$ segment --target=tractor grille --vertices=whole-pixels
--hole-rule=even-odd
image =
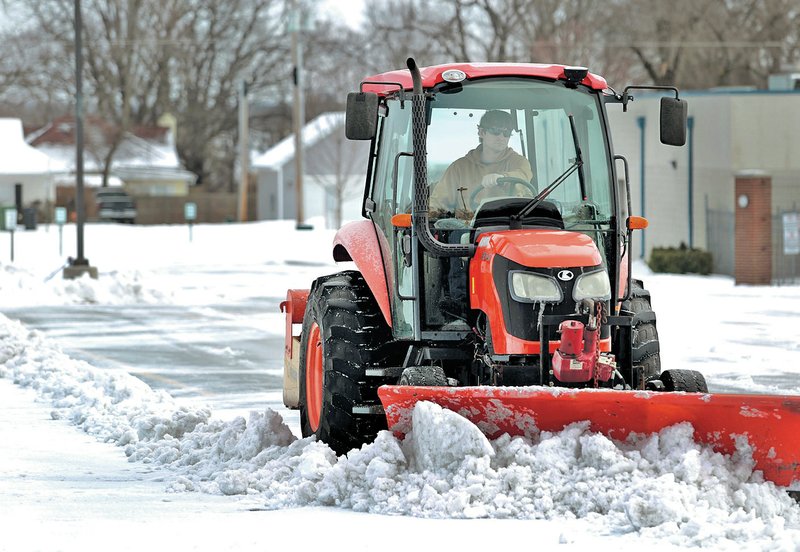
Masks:
[[[539,341],[539,328],[538,324],[542,303],[521,302],[513,298],[509,285],[509,272],[518,270],[545,275],[555,279],[561,289],[563,298],[562,303],[550,303],[544,304],[544,315],[562,315],[566,316],[575,314],[576,306],[573,296],[573,288],[578,276],[583,273],[596,271],[600,266],[570,268],[574,275],[573,279],[566,281],[560,280],[557,276],[564,267],[550,268],[536,268],[526,267],[498,255],[493,262],[493,280],[495,284],[503,314],[506,331],[512,336],[529,341]],[[558,326],[553,325],[548,328],[548,340],[555,341],[559,339]],[[601,328],[601,338],[607,338],[610,334],[608,326]]]

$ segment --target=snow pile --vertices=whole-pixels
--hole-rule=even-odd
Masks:
[[[53,417],[65,419],[105,441],[122,446],[130,460],[169,467],[174,475],[167,483],[169,490],[235,494],[261,494],[269,509],[311,505],[333,506],[365,512],[433,517],[477,518],[584,519],[610,533],[638,532],[677,545],[729,546],[745,541],[754,546],[790,548],[800,541],[800,509],[785,492],[752,472],[753,463],[745,442],[732,459],[692,441],[692,428],[683,423],[634,442],[617,443],[589,431],[585,423],[574,424],[557,433],[542,433],[535,439],[502,437],[490,443],[473,423],[432,403],[419,403],[413,413],[414,431],[402,441],[383,431],[374,442],[339,458],[325,444],[309,439],[296,440],[279,415],[269,410],[225,423],[212,418],[208,409],[188,409],[124,372],[102,371],[68,356],[19,324],[0,316],[0,376],[35,389],[54,406]]]
[[[169,288],[162,289],[147,275],[138,271],[115,271],[102,275],[97,279],[93,279],[86,275],[73,280],[64,280],[60,269],[44,277],[26,269],[0,263],[0,292],[3,298],[3,306],[10,307],[37,304],[100,304],[113,305],[142,303],[147,304],[162,304],[170,302],[175,293]]]
[[[59,235],[42,225],[35,231],[15,232],[15,260],[12,264],[5,254],[0,262],[0,303],[4,307],[24,307],[32,305],[97,304],[110,305],[151,304],[205,305],[218,299],[228,304],[264,296],[266,286],[283,298],[288,287],[308,286],[315,276],[343,269],[334,264],[331,253],[334,232],[325,230],[295,232],[292,220],[227,225],[201,224],[194,226],[192,242],[186,225],[139,226],[99,223],[87,224],[84,228],[89,260],[100,272],[97,280],[86,277],[71,281],[64,281],[61,268],[66,260],[59,252]],[[68,254],[76,238],[76,226],[69,224],[63,227],[64,250]]]

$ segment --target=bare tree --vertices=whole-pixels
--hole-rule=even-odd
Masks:
[[[244,79],[253,91],[269,91],[276,80],[285,76],[283,27],[286,0],[239,0],[232,5],[211,0],[83,0],[87,111],[92,109],[115,126],[105,162],[106,177],[120,142],[134,125],[155,123],[162,114],[171,113],[178,119],[177,151],[185,166],[206,181],[213,172],[224,173],[216,180],[229,182],[235,157],[236,127],[236,89]],[[7,0],[31,22],[42,42],[54,45],[60,67],[71,67],[74,54],[73,0]]]
[[[334,228],[339,228],[343,221],[343,204],[349,198],[360,193],[364,182],[363,178],[354,178],[354,175],[366,174],[367,152],[365,143],[346,140],[344,132],[344,114],[333,113],[326,116],[324,123],[318,130],[324,138],[318,142],[314,150],[314,155],[308,166],[315,176],[317,182],[333,200],[333,219],[332,224]]]
[[[616,3],[614,19],[631,21],[631,24],[613,34],[609,28],[607,34],[609,42],[631,50],[651,81],[657,84],[675,84],[683,88],[704,88],[729,85],[763,86],[769,74],[780,70],[783,65],[797,63],[800,58],[798,50],[798,31],[800,20],[800,7],[795,0],[732,0],[699,2],[684,0],[668,3],[652,0],[627,0]]]
[[[93,99],[86,104],[94,107],[101,116],[111,124],[112,131],[104,132],[108,142],[103,161],[103,185],[107,185],[113,157],[133,122],[131,117],[132,101],[140,84],[149,80],[151,70],[143,63],[144,39],[151,26],[155,2],[151,0],[122,0],[115,2],[104,0],[83,0],[82,13],[84,21],[84,56],[87,75],[87,96]],[[41,35],[61,50],[58,57],[68,67],[73,67],[74,51],[74,3],[70,0],[19,0],[18,5],[24,6],[42,31]]]
[[[412,54],[424,65],[456,61],[468,62],[478,61],[558,63],[588,66],[595,71],[626,79],[631,65],[630,56],[621,56],[619,49],[613,51],[606,46],[605,25],[611,24],[608,5],[594,0],[440,0],[435,2],[423,0],[384,0],[371,5],[366,15],[364,37],[358,44],[366,43],[370,55],[366,62],[375,70],[405,67],[405,58]]]
[[[171,81],[169,86],[180,129],[177,138],[178,151],[186,167],[200,176],[201,182],[207,180],[210,173],[209,160],[219,156],[231,161],[227,165],[232,168],[235,155],[237,112],[237,89],[243,79],[253,95],[263,95],[275,89],[275,82],[289,76],[285,35],[285,4],[276,0],[241,0],[233,10],[230,5],[213,0],[184,0],[189,9],[174,25],[172,32],[182,38],[175,42],[175,51],[171,61]]]

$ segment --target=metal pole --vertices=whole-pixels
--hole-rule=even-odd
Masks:
[[[693,136],[694,118],[689,116],[687,120],[688,136],[688,244],[690,249],[693,248],[694,222],[694,203],[693,199],[694,189],[693,172],[694,166],[693,143]]]
[[[98,274],[97,268],[89,265],[89,261],[84,257],[84,226],[85,218],[84,191],[84,176],[83,153],[84,148],[83,121],[82,74],[83,61],[82,56],[82,21],[80,0],[74,0],[75,22],[75,58],[76,90],[75,97],[76,101],[75,114],[76,123],[75,127],[76,151],[76,213],[77,253],[76,258],[70,260],[63,273],[64,278],[70,279],[79,277],[87,273],[93,278],[97,278]]]
[[[238,221],[243,222],[248,219],[247,207],[248,203],[249,143],[249,121],[247,93],[247,83],[243,80],[240,87],[239,94],[239,131],[240,153],[240,167],[241,171],[238,198]]]
[[[80,0],[74,0],[75,18],[75,33],[76,91],[76,193],[77,227],[77,257],[72,264],[85,265],[89,263],[84,257],[84,224],[85,216],[84,193],[84,175],[83,152],[84,147],[83,124],[82,72],[83,61],[82,56],[82,20]]]
[[[646,120],[644,116],[636,117],[640,131],[640,196],[641,216],[646,218],[645,185],[645,134]],[[641,245],[640,258],[644,259],[646,250],[645,245],[645,233],[643,229],[640,233],[641,237]]]
[[[283,165],[277,169],[277,200],[278,202],[277,219],[282,221],[285,217],[284,210],[284,188],[283,169]]]
[[[299,35],[301,22],[301,14],[297,0],[293,0],[292,43],[292,56],[294,68],[294,94],[293,121],[295,152],[295,190],[296,212],[296,228],[304,227],[303,183],[304,169],[302,131],[305,119],[302,68],[303,62],[302,41]]]

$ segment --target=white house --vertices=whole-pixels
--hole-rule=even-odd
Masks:
[[[54,176],[55,162],[50,157],[25,143],[21,119],[0,118],[0,175],[0,206],[9,206],[26,207],[37,203],[43,206],[54,202],[55,198]],[[21,192],[20,201],[21,205],[17,205],[17,189]]]
[[[341,222],[361,218],[361,207],[368,159],[369,143],[349,140],[344,136],[344,112],[332,112],[323,114],[306,124],[302,131],[304,148],[303,202],[305,219],[324,218],[328,227],[337,225],[337,213],[341,213]],[[296,215],[295,198],[294,135],[290,135],[253,160],[252,169],[257,175],[257,216],[259,220],[282,219],[293,219]]]
[[[196,175],[182,168],[177,153],[171,128],[157,126],[135,128],[125,134],[112,157],[109,185],[123,183],[129,194],[137,196],[187,196],[190,187],[198,180]],[[54,120],[27,137],[28,143],[54,160],[59,185],[74,185],[76,160],[75,127],[74,117],[66,116]],[[108,151],[111,138],[116,132],[113,127],[104,121],[95,117],[87,117],[85,121],[84,144],[84,157],[85,185],[99,185],[104,166],[104,159]]]

